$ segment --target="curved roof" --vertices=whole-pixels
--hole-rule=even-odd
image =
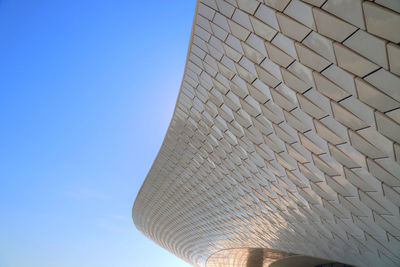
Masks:
[[[200,0],[197,4],[184,75],[175,110],[161,149],[135,201],[132,213],[135,226],[149,238],[186,261],[198,266],[205,266],[208,258],[219,250],[240,248],[262,248],[321,258],[362,266],[396,266],[400,264],[400,88],[400,47],[400,11],[399,6],[389,1],[370,1],[268,0]]]

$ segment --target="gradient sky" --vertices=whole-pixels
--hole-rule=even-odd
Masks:
[[[166,266],[190,266],[147,239],[134,227],[131,217],[131,209],[137,193],[161,145],[173,111],[183,73],[195,5],[195,0],[167,1],[103,0],[0,0],[0,210],[0,267],[11,267]]]

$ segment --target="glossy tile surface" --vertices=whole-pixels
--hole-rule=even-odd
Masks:
[[[161,149],[135,201],[133,209],[133,220],[137,228],[155,242],[195,266],[217,266],[221,264],[268,258],[268,264],[293,254],[317,257],[358,266],[400,266],[400,134],[399,21],[398,4],[394,1],[357,1],[241,0],[199,0],[197,6],[185,71],[174,114]]]
[[[397,26],[400,25],[400,14],[396,12],[371,2],[367,1],[363,3],[367,27],[367,31],[380,37],[388,40],[395,43],[400,43],[400,27]]]

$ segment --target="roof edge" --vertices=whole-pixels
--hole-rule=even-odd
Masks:
[[[151,167],[147,174],[147,175],[142,184],[137,194],[134,202],[132,208],[132,219],[134,224],[136,228],[140,231],[140,230],[136,224],[134,214],[135,206],[149,175],[151,172],[160,155],[161,149],[163,148],[164,144],[166,141],[166,137],[171,126],[177,107],[179,103],[182,92],[183,79],[186,74],[187,67],[189,60],[191,49],[193,42],[194,31],[198,8],[200,0],[196,0],[195,7],[194,15],[193,17],[191,30],[186,59],[184,70],[180,87],[177,99],[171,119],[163,140],[162,144],[158,152],[156,157],[153,162]]]

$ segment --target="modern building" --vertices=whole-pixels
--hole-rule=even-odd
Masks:
[[[201,0],[197,2],[185,71],[175,110],[163,144],[133,206],[133,220],[137,228],[156,243],[195,266],[217,267],[223,266],[332,266],[332,261],[355,266],[400,266],[400,1],[396,0],[263,0]]]

